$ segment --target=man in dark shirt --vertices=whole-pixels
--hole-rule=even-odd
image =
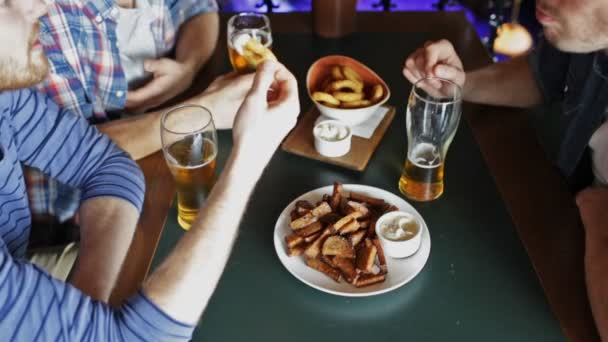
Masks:
[[[427,43],[407,58],[403,71],[405,77],[412,82],[426,76],[434,76],[450,79],[463,87],[463,98],[468,101],[494,105],[526,107],[563,100],[566,117],[568,121],[556,163],[565,177],[571,177],[578,167],[591,167],[596,180],[587,182],[585,189],[576,195],[586,232],[586,250],[585,261],[587,285],[591,306],[599,332],[604,340],[608,340],[608,214],[608,188],[606,182],[608,150],[608,124],[604,123],[608,101],[608,0],[537,0],[536,15],[543,27],[544,39],[535,51],[528,55],[514,58],[508,61],[465,73],[462,64],[451,43],[445,40]],[[580,165],[587,150],[590,154],[592,165]]]

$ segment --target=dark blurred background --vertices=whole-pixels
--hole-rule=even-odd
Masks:
[[[526,30],[535,43],[541,28],[535,18],[535,0],[358,0],[357,11],[465,11],[469,20],[475,27],[480,37],[486,44],[490,53],[498,60],[506,59],[521,52],[522,44],[527,45],[521,41],[521,32],[515,34],[513,39],[503,40],[500,47],[493,45],[501,32],[500,27],[503,23],[512,21],[513,7],[519,5],[519,14],[516,19],[521,25],[517,25],[517,29],[522,28]],[[311,11],[312,0],[217,0],[223,12],[241,12],[245,11],[278,12]],[[517,45],[512,53],[509,45]],[[512,33],[513,30],[504,30],[503,34]]]

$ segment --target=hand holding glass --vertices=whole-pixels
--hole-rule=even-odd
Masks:
[[[193,105],[184,105],[170,110],[162,115],[161,122],[161,135],[163,154],[176,183],[178,203],[178,222],[183,229],[188,230],[196,218],[201,207],[208,195],[215,181],[216,158],[218,150],[217,135],[211,112],[204,107]]]
[[[399,188],[402,194],[415,201],[431,201],[442,195],[444,191],[444,174],[445,158],[451,142],[457,130],[461,114],[461,90],[459,86],[451,81],[437,78],[424,78],[415,83],[410,94],[407,109],[406,122],[408,142],[407,157],[399,183]]]

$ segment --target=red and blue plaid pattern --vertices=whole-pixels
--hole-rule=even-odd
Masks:
[[[127,83],[120,62],[119,48],[116,36],[116,23],[119,12],[114,0],[47,0],[49,9],[48,14],[40,19],[40,42],[44,49],[51,66],[51,72],[47,79],[37,87],[62,107],[88,119],[93,124],[110,120],[107,113],[121,111],[125,105],[127,90]],[[167,53],[175,46],[179,27],[189,19],[199,14],[217,10],[216,0],[148,0],[156,16],[150,28],[155,38],[156,48],[160,55]],[[51,214],[62,220],[70,218],[77,209],[79,196],[75,191],[33,170],[27,173],[28,193],[32,214]]]

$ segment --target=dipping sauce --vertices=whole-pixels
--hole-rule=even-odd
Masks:
[[[403,241],[411,239],[419,233],[420,229],[419,224],[413,215],[403,214],[395,217],[382,223],[380,230],[382,234],[386,239],[394,241]]]
[[[329,141],[339,141],[345,139],[349,133],[347,128],[330,122],[323,122],[315,127],[315,135],[324,140]]]

